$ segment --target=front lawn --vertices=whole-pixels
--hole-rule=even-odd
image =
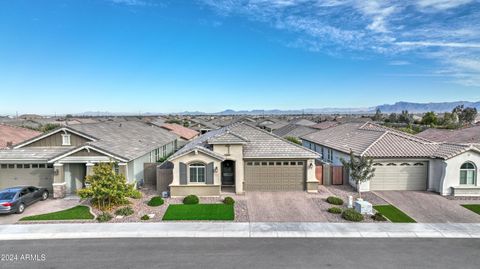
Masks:
[[[480,204],[465,204],[460,206],[464,206],[463,207],[470,210],[478,214],[480,214]]]
[[[417,222],[402,211],[392,205],[377,205],[372,207],[376,210],[382,214],[392,222],[397,223],[413,223]]]
[[[163,220],[234,220],[234,209],[233,205],[223,204],[174,204],[168,206],[167,210],[163,217]]]
[[[90,220],[95,218],[90,212],[89,207],[80,205],[72,208],[60,211],[45,214],[29,216],[20,219],[20,221],[38,221],[59,220]]]

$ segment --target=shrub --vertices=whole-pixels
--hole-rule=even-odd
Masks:
[[[198,204],[199,202],[199,198],[195,195],[190,195],[186,196],[183,200],[183,203],[186,204]]]
[[[141,220],[148,220],[151,218],[147,215],[143,215],[141,218]]]
[[[375,216],[374,214],[371,218],[376,221],[387,221],[387,220],[382,213],[378,212],[376,214],[375,212]]]
[[[154,207],[159,206],[164,204],[164,200],[159,196],[155,196],[154,198],[153,196],[147,204],[150,206]]]
[[[327,210],[329,213],[337,214],[341,214],[342,213],[342,209],[338,207],[332,207]]]
[[[135,199],[139,199],[142,198],[142,193],[138,190],[132,188],[132,189],[130,192],[129,190],[128,197]]]
[[[359,222],[364,220],[364,219],[363,215],[359,213],[353,209],[348,209],[344,211],[343,210],[342,217],[346,220],[347,220],[355,222]]]
[[[331,197],[328,197],[326,201],[331,204],[336,205],[343,205],[344,203],[344,202],[341,198],[333,196],[329,196]]]
[[[235,204],[235,200],[231,197],[225,197],[223,203],[228,205],[232,205]]]
[[[100,222],[107,222],[113,218],[113,216],[107,212],[102,212],[101,214],[97,216],[97,221]]]
[[[115,211],[115,215],[128,216],[133,214],[134,212],[134,210],[129,206],[121,208],[120,208]]]

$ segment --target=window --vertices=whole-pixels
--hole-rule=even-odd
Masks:
[[[39,168],[45,168],[45,164],[39,164]]]
[[[296,164],[296,162],[292,162],[294,161],[290,162],[290,165],[295,166]]]
[[[53,164],[47,164],[47,168],[53,168]]]
[[[289,164],[289,162],[283,162],[284,167],[285,166],[288,166]]]
[[[270,166],[274,166],[274,162],[269,162],[268,166],[269,165]]]
[[[23,165],[22,164],[18,164],[17,163],[16,168],[19,169],[23,168]]]
[[[261,164],[262,166],[266,166],[267,164],[267,162],[262,162]]]
[[[410,164],[408,163],[401,163],[400,166],[410,166]]]
[[[70,134],[62,134],[62,145],[65,146],[69,146],[71,145]]]
[[[476,169],[474,164],[470,162],[463,163],[460,169],[460,184],[465,185],[474,185],[476,180]]]
[[[300,161],[296,163],[299,165],[303,165],[303,163],[304,162]]]
[[[396,164],[394,163],[388,163],[387,166],[396,166]]]
[[[327,149],[327,159],[325,159],[329,162],[332,162],[333,160],[333,150],[331,149]]]
[[[414,166],[424,166],[424,164],[422,163],[415,163]]]
[[[247,162],[248,167],[249,166],[252,166],[254,164],[251,162]]]
[[[15,165],[13,164],[8,164],[8,168],[11,169],[15,168]]]
[[[3,169],[7,169],[8,165],[6,164],[1,164],[1,168]]]
[[[383,164],[379,163],[374,163],[373,166],[383,166]]]
[[[37,164],[32,164],[32,168],[39,168],[39,165]]]
[[[24,164],[24,168],[29,169],[30,168],[30,164]]]
[[[276,162],[277,167],[278,166],[281,166],[283,164],[280,162]]]
[[[189,166],[190,177],[190,182],[198,183],[202,183],[205,182],[205,165],[200,163],[194,163]]]

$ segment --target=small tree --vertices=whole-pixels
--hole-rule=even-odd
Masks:
[[[124,175],[115,173],[114,169],[115,163],[103,163],[96,165],[93,169],[93,175],[86,176],[86,182],[89,183],[89,186],[78,191],[77,192],[81,199],[91,199],[92,204],[98,208],[103,210],[105,209],[109,209],[113,206],[121,205],[128,202],[127,197],[134,191],[134,187],[132,184],[128,184]]]
[[[300,145],[302,145],[301,141],[297,138],[295,137],[290,136],[286,136],[285,139],[293,143]]]
[[[361,197],[360,184],[369,181],[374,175],[375,169],[373,166],[373,159],[363,156],[358,157],[354,155],[353,151],[350,151],[350,159],[346,160],[342,158],[341,159],[342,164],[349,169],[350,177],[355,181],[357,188],[358,193],[360,199]]]
[[[375,114],[372,118],[373,121],[381,121],[383,119],[383,115],[380,109],[378,108],[377,107]]]
[[[437,124],[438,120],[436,115],[435,112],[431,111],[424,114],[422,118],[422,124],[427,125],[428,125],[432,126]]]

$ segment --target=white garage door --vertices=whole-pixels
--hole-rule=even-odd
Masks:
[[[22,185],[31,185],[41,187],[45,187],[52,191],[52,186],[54,174],[53,168],[49,165],[45,164],[0,164],[0,189],[5,188]]]
[[[370,190],[426,190],[428,172],[428,162],[374,162],[375,172],[375,176],[370,181]]]
[[[291,160],[274,160],[276,161],[268,160],[259,160],[257,161],[247,161],[245,167],[245,174],[244,178],[245,182],[245,191],[303,191],[305,188],[305,161]]]

